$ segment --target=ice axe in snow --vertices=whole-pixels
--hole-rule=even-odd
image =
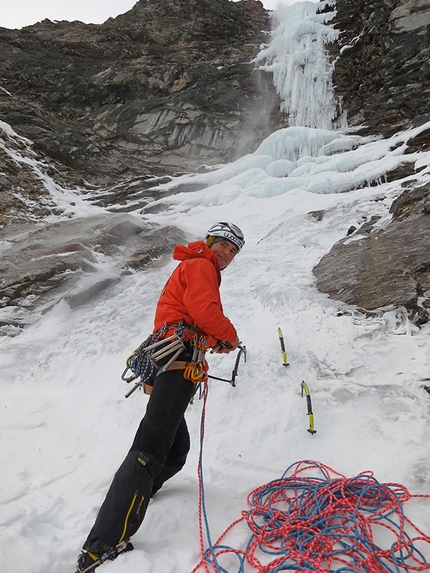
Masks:
[[[314,428],[314,418],[312,408],[311,398],[309,389],[306,383],[307,382],[302,381],[301,386],[302,392],[301,394],[305,393],[306,397],[308,414],[309,418],[309,427],[308,432],[312,434],[312,435],[316,433],[316,431]]]
[[[282,331],[280,327],[278,327],[278,332],[281,348],[282,355],[283,359],[283,364],[284,366],[288,366],[289,364],[287,358],[283,336],[283,335]]]

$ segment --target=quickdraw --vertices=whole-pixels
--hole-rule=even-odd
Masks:
[[[146,394],[150,393],[156,375],[160,372],[168,370],[173,363],[185,349],[184,340],[184,322],[174,326],[177,326],[174,332],[171,336],[164,338],[165,334],[170,327],[166,324],[154,334],[150,335],[132,354],[126,361],[126,367],[121,377],[125,382],[129,383],[139,378],[139,380],[125,396],[127,398],[133,394],[139,387],[143,387]],[[157,361],[161,361],[169,357],[168,361],[162,365],[158,364]],[[131,374],[127,374],[130,369]]]
[[[205,356],[208,346],[207,338],[197,329],[188,325],[183,320],[176,324],[166,324],[158,331],[147,338],[126,360],[126,367],[120,378],[127,383],[137,380],[133,387],[125,395],[126,399],[132,395],[139,387],[143,388],[146,394],[150,394],[156,377],[159,373],[169,370],[184,370],[183,376],[195,384],[199,384],[211,378],[227,382],[236,387],[236,380],[240,358],[243,354],[246,363],[246,346],[238,345],[239,351],[232,374],[231,380],[208,376],[208,366]],[[186,338],[186,330],[190,331],[193,336],[191,343],[193,348],[192,359],[188,362],[177,360],[186,347],[183,340],[190,340]],[[173,335],[165,337],[166,333],[172,332],[174,328]],[[163,365],[158,362],[168,359]]]
[[[207,371],[208,369],[206,364],[202,362],[195,362],[191,361],[186,364],[183,375],[185,379],[189,380],[195,384],[197,384],[203,381],[207,378]]]
[[[196,334],[192,340],[193,352],[192,359],[186,364],[183,375],[185,379],[189,380],[195,384],[198,384],[206,379],[207,379],[208,364],[205,358],[206,352],[208,348],[208,343],[207,338],[203,335]]]

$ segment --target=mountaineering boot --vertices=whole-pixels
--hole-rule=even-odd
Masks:
[[[98,540],[89,548],[83,549],[79,556],[78,555],[76,573],[90,573],[107,560],[114,560],[119,554],[130,551],[134,549],[132,543],[126,540],[114,547],[109,547],[99,540]]]

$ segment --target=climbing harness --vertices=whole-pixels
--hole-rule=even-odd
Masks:
[[[426,499],[430,502],[430,495],[412,495],[404,485],[393,483],[379,483],[370,470],[350,479],[318,462],[305,460],[292,464],[281,477],[257,488],[247,496],[249,509],[241,512],[242,517],[232,523],[212,545],[206,510],[201,456],[199,462],[199,515],[201,560],[191,573],[203,568],[208,573],[233,573],[233,565],[237,564],[237,573],[254,570],[260,573],[276,573],[285,571],[327,573],[409,573],[430,570],[430,536],[422,531],[405,515],[403,505],[410,500]],[[251,533],[239,550],[227,545],[224,538],[240,523],[245,523]],[[201,422],[201,441],[204,434],[204,421]],[[204,542],[204,527],[208,546]]]
[[[307,431],[313,435],[317,432],[314,428],[314,417],[312,409],[312,405],[310,391],[305,381],[302,381],[301,386],[301,392],[302,398],[304,393],[305,393],[306,397],[307,407],[307,411],[309,418],[309,428]]]
[[[278,327],[278,332],[281,348],[282,355],[283,359],[283,364],[284,366],[288,366],[289,365],[285,348],[284,340],[282,331],[280,327]]]
[[[126,360],[126,367],[121,377],[127,384],[137,380],[131,390],[125,394],[126,399],[130,396],[139,388],[143,388],[146,394],[150,394],[156,377],[160,373],[169,370],[184,370],[184,378],[198,385],[209,378],[229,382],[232,386],[236,386],[236,378],[240,359],[243,354],[246,363],[246,346],[238,345],[239,351],[232,374],[231,380],[208,376],[208,364],[205,358],[208,347],[207,339],[202,332],[182,320],[177,324],[165,324],[155,333],[150,335]],[[182,352],[186,350],[185,341],[189,341],[193,349],[192,357],[190,361],[177,360]],[[172,331],[172,335],[165,337]],[[227,345],[229,343],[219,343]]]
[[[238,375],[238,370],[240,359],[243,355],[245,364],[246,360],[247,351],[246,346],[240,344],[238,345],[239,351],[236,358],[235,363],[230,380],[213,376],[208,374],[208,378],[214,379],[220,381],[228,382],[230,384],[234,387],[236,386],[236,378]],[[216,351],[216,348],[213,350]]]
[[[178,324],[165,324],[155,333],[150,335],[132,354],[126,361],[126,367],[121,377],[127,383],[139,379],[125,396],[127,398],[133,394],[139,387],[143,388],[146,394],[150,394],[154,383],[155,377],[162,372],[175,369],[187,370],[188,379],[197,382],[204,378],[207,368],[204,357],[207,347],[206,338],[195,328],[181,320]],[[185,343],[188,337],[193,347],[192,365],[184,361],[177,361],[177,359],[186,348]],[[173,330],[172,335],[166,337],[166,335]]]

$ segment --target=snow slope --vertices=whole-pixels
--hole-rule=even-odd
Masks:
[[[317,291],[311,268],[349,229],[378,214],[381,228],[390,221],[389,206],[401,192],[401,182],[384,183],[384,173],[406,160],[421,168],[419,182],[430,181],[430,153],[405,154],[408,139],[420,130],[399,133],[389,140],[365,139],[356,134],[319,128],[293,127],[272,134],[254,154],[203,175],[185,176],[165,186],[171,189],[187,180],[205,182],[205,190],[159,199],[166,208],[157,213],[133,213],[149,221],[180,226],[191,240],[200,239],[213,221],[228,219],[242,227],[246,237],[246,247],[223,274],[222,297],[225,311],[235,325],[248,351],[247,364],[240,364],[236,387],[212,380],[209,385],[203,458],[206,508],[213,541],[246,509],[246,495],[254,488],[280,476],[291,463],[307,459],[319,461],[350,477],[369,469],[380,482],[399,482],[413,493],[430,494],[430,459],[428,449],[429,396],[422,387],[430,377],[430,325],[419,330],[408,322],[403,308],[384,308],[370,317]],[[152,329],[153,314],[159,293],[176,262],[127,275],[89,305],[71,309],[64,301],[15,338],[0,340],[1,391],[0,450],[0,549],[3,571],[10,573],[63,573],[74,571],[75,560],[113,476],[128,449],[145,409],[147,397],[139,392],[124,400],[128,386],[119,380],[127,357]],[[134,539],[135,551],[103,565],[104,572],[190,573],[200,560],[197,469],[202,401],[196,400],[186,413],[193,445],[185,469],[165,485],[150,504],[145,521]],[[406,512],[424,532],[430,533],[430,499],[408,501]],[[209,356],[211,375],[230,377],[235,356]],[[310,436],[305,398],[301,394],[302,379],[310,387],[317,434]],[[59,203],[72,202],[71,193],[51,185],[51,194]],[[282,327],[290,366],[283,367],[277,328]],[[247,533],[242,529],[230,536],[229,543],[241,548],[247,540]],[[95,208],[81,201],[76,216],[91,216]],[[421,549],[430,560],[430,546],[422,543]],[[321,221],[312,215],[312,211],[325,211]]]

